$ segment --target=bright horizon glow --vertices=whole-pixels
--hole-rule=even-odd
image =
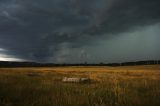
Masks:
[[[17,58],[4,54],[0,54],[0,61],[25,61],[25,60]]]

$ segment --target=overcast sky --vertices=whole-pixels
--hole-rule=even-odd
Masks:
[[[0,0],[0,60],[5,61],[32,61],[43,62],[66,63],[79,63],[83,62],[94,63],[104,62],[108,63],[113,62],[117,62],[134,61],[145,60],[160,59],[160,0]]]

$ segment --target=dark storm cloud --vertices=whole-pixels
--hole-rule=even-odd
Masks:
[[[97,32],[100,33],[107,33],[105,32],[112,33],[117,33],[130,30],[136,26],[141,26],[155,23],[159,22],[160,16],[159,11],[160,13],[160,9],[159,7],[160,1],[154,0],[115,0],[114,2],[113,0],[112,6],[108,9],[105,10],[102,15],[96,15],[98,16],[97,20],[101,20],[99,24],[99,28],[94,28],[93,34]]]
[[[0,0],[0,47],[8,50],[7,54],[12,55],[15,57],[29,60],[40,61],[56,61],[55,58],[60,57],[64,57],[73,58],[72,53],[66,51],[72,49],[74,53],[79,55],[81,57],[85,56],[88,57],[83,48],[84,46],[89,45],[96,41],[98,37],[104,35],[108,38],[121,33],[130,31],[134,31],[135,28],[139,26],[145,26],[154,24],[159,23],[160,15],[160,11],[159,4],[160,6],[160,1],[156,0],[44,0]],[[78,47],[80,50],[79,52],[77,49]]]

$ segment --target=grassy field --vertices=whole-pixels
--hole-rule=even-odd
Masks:
[[[116,67],[69,67],[37,68],[0,68],[0,106],[160,106],[160,65],[150,65],[148,66],[138,66]],[[63,77],[89,77],[92,82],[83,84],[77,83],[63,83],[62,80]]]

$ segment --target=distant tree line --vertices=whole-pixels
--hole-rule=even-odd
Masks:
[[[53,67],[57,66],[55,67],[60,66],[114,66],[112,67],[121,66],[129,66],[144,65],[153,65],[160,64],[160,60],[149,60],[145,61],[141,61],[131,62],[115,63],[110,63],[106,64],[106,63],[93,64],[89,64],[85,62],[86,63],[74,64],[69,64],[65,63],[61,64],[49,63],[44,63],[28,62],[14,62],[4,61],[0,61],[0,67]]]
[[[119,63],[115,63],[107,64],[109,66],[130,66],[143,65],[153,65],[160,64],[160,60],[150,60],[146,61],[142,61],[130,62]]]

